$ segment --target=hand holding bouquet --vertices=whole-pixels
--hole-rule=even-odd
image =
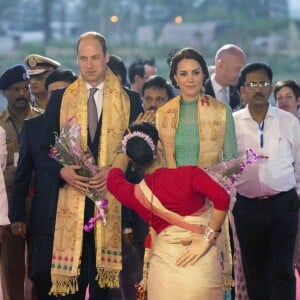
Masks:
[[[81,142],[81,128],[77,121],[71,126],[71,121],[75,118],[73,117],[66,121],[65,125],[61,129],[59,135],[56,135],[55,144],[50,148],[49,156],[65,167],[76,165],[80,166],[80,169],[76,170],[79,175],[90,178],[96,175],[99,171],[92,154],[89,149],[84,152]],[[101,192],[94,188],[87,188],[84,192],[81,190],[84,195],[94,202],[98,210],[98,214],[95,218],[91,218],[88,223],[84,228],[87,232],[93,230],[95,222],[100,219],[102,220],[104,225],[106,224],[105,211],[107,208],[108,204],[107,200],[102,198]]]

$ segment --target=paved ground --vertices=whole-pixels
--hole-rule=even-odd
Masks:
[[[300,278],[297,272],[296,271],[297,286],[296,290],[297,288],[297,291],[296,300],[300,300]],[[2,290],[0,285],[0,300],[2,300],[3,299],[2,294]],[[88,294],[87,292],[86,299],[86,300],[90,299],[88,298]]]
[[[296,290],[297,288],[297,293],[296,300],[300,300],[300,277],[297,271],[296,272],[297,286]],[[85,300],[88,300],[89,298],[88,292],[87,291]],[[1,296],[0,298],[1,300]]]

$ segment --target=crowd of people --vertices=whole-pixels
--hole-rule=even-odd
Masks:
[[[169,80],[160,75],[154,59],[137,59],[127,68],[122,58],[108,52],[107,40],[101,33],[87,32],[79,36],[76,47],[79,73],[66,69],[55,59],[36,54],[29,54],[22,64],[10,65],[0,77],[0,88],[7,102],[7,109],[0,113],[0,269],[2,300],[132,300],[137,299],[210,300],[294,300],[296,296],[295,272],[300,272],[300,224],[298,215],[300,186],[300,127],[298,111],[300,103],[300,86],[295,80],[285,79],[273,84],[273,68],[264,62],[247,63],[246,54],[239,46],[232,44],[222,45],[215,54],[214,70],[210,73],[205,59],[197,49],[187,48],[171,50],[168,58]],[[96,173],[84,177],[79,163],[63,164],[49,156],[49,152],[66,122],[80,126],[80,146],[82,151],[90,153],[96,166]],[[263,158],[246,167],[238,179],[234,191],[230,191],[209,174],[208,169],[219,163],[233,160],[243,156],[249,148]],[[99,210],[88,194],[92,189],[100,198],[108,200],[108,208]],[[93,230],[83,230],[92,219],[95,223]],[[104,211],[106,221],[94,221]],[[274,96],[276,106],[270,105],[270,95]]]

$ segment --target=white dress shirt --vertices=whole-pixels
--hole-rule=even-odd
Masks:
[[[97,109],[98,119],[99,121],[102,112],[103,102],[103,95],[104,85],[104,81],[97,86],[95,88],[99,89],[95,92],[94,97]],[[89,95],[90,91],[89,91],[92,86],[90,84],[86,83],[87,87],[87,91],[88,93],[87,97],[89,97]]]
[[[3,172],[6,166],[7,153],[6,142],[6,135],[5,131],[1,126],[0,129],[0,225],[5,225],[10,224],[10,222],[8,218],[8,203],[4,179]]]
[[[230,95],[229,94],[229,87],[225,87],[221,86],[218,82],[217,83],[215,79],[215,75],[214,73],[211,77],[211,80],[212,84],[215,94],[216,99],[224,103],[229,104]],[[226,93],[226,95],[223,94]]]
[[[264,130],[260,129],[258,124],[251,116],[248,107],[233,113],[239,155],[243,155],[247,149],[252,148],[256,153],[268,156],[268,159],[263,159],[248,166],[242,174],[237,187],[238,193],[246,197],[251,198],[269,196],[282,192],[287,191],[295,187],[300,195],[300,123],[298,119],[291,114],[287,112],[269,105],[269,107],[264,122]],[[263,147],[261,147],[261,134],[263,137]]]

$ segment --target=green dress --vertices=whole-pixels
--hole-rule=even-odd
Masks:
[[[175,146],[176,164],[177,166],[188,165],[199,165],[199,155],[201,144],[199,135],[198,114],[198,99],[190,101],[181,100],[179,115],[179,120],[175,138]],[[237,158],[238,154],[235,133],[234,121],[232,117],[232,112],[230,107],[226,105],[226,125],[224,138],[223,155],[223,160],[229,160],[235,158]]]

